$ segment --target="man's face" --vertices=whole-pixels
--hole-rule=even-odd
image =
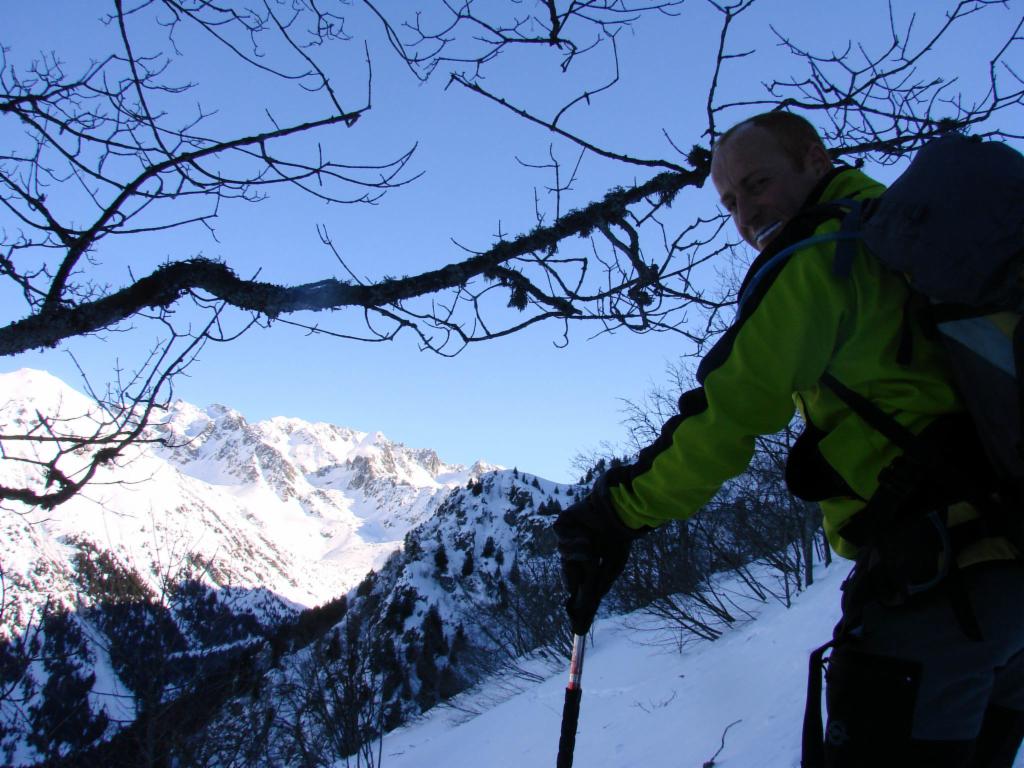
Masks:
[[[763,250],[779,232],[784,224],[797,213],[818,181],[826,175],[831,165],[828,155],[819,147],[809,148],[802,171],[768,130],[749,124],[737,130],[713,156],[711,176],[723,204],[732,217],[743,239],[758,250]]]

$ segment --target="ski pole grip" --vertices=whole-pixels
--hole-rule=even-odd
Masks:
[[[580,687],[566,688],[557,761],[557,768],[571,768],[573,761],[573,757],[582,692]]]

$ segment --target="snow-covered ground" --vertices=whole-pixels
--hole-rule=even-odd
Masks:
[[[656,638],[638,627],[646,621],[637,615],[597,621],[584,665],[582,702],[574,765],[584,768],[700,768],[713,758],[715,768],[796,768],[800,761],[800,739],[809,652],[827,639],[839,615],[839,586],[849,567],[840,561],[828,569],[818,566],[815,584],[798,597],[789,610],[779,603],[757,604],[758,618],[726,633],[715,642],[694,642],[678,652],[673,645],[652,644]],[[382,768],[422,768],[429,765],[450,768],[526,768],[555,765],[566,676],[561,670],[540,684],[519,683],[522,691],[472,718],[454,709],[435,709],[422,719],[384,737]],[[500,697],[507,686],[494,681],[472,696],[479,702]],[[1019,756],[1014,768],[1024,768],[1024,756]]]

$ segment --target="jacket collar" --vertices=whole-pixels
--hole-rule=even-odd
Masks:
[[[817,205],[842,199],[857,198],[870,198],[880,196],[885,189],[884,185],[872,179],[858,169],[847,165],[840,165],[833,169],[812,191],[802,210],[807,211]]]

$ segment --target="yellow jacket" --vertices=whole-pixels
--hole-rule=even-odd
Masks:
[[[742,473],[753,455],[755,437],[784,429],[797,408],[805,420],[826,433],[819,445],[820,454],[837,475],[844,492],[822,502],[825,530],[835,551],[852,558],[856,549],[837,534],[840,527],[877,490],[879,473],[902,451],[859,417],[819,380],[826,372],[870,400],[916,434],[940,415],[963,410],[941,343],[925,334],[912,313],[904,312],[909,290],[903,277],[886,270],[875,258],[859,249],[848,277],[832,274],[836,242],[813,244],[772,265],[772,257],[785,247],[805,238],[838,231],[835,219],[816,226],[795,219],[753,263],[746,282],[752,284],[732,326],[706,356],[697,372],[700,388],[682,395],[679,415],[667,422],[659,439],[641,453],[635,464],[613,471],[604,479],[609,496],[622,521],[629,527],[655,526],[669,519],[686,518],[697,512],[728,479]],[[835,170],[807,205],[847,198],[867,198],[879,196],[885,188],[856,169]],[[904,331],[910,332],[910,361],[897,360]]]

